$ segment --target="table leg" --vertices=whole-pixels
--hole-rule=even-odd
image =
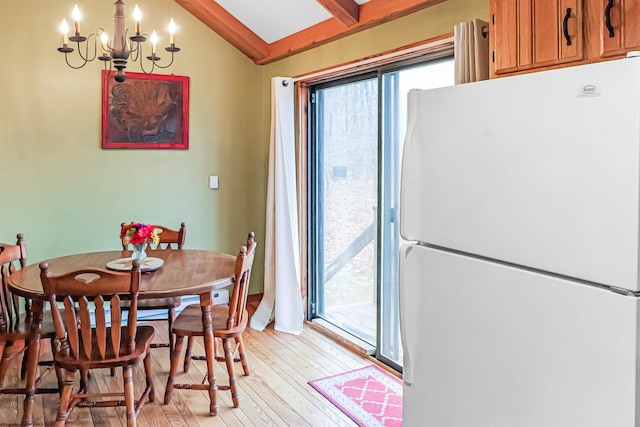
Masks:
[[[33,426],[33,412],[35,401],[36,383],[38,371],[38,361],[40,349],[41,328],[43,313],[43,301],[34,299],[32,308],[33,318],[32,317],[31,335],[29,339],[27,352],[24,357],[27,357],[27,374],[25,388],[25,395],[23,417],[22,422],[22,426]]]
[[[212,319],[211,308],[214,303],[212,292],[207,292],[200,295],[200,304],[201,304],[204,339],[205,354],[207,366],[207,377],[209,385],[208,391],[210,399],[210,415],[214,416],[218,414],[217,393],[217,389],[218,389],[215,378],[214,368],[216,360],[215,357],[215,343]]]

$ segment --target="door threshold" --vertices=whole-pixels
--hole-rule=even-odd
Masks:
[[[323,319],[318,318],[305,322],[312,328],[326,335],[343,346],[350,349],[356,353],[365,356],[371,356],[375,355],[375,347],[368,343],[341,329]]]

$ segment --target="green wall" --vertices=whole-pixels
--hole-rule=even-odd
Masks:
[[[154,222],[177,228],[182,220],[187,224],[187,248],[219,250],[235,254],[250,230],[255,230],[258,243],[263,243],[266,188],[267,146],[262,131],[261,81],[262,69],[171,0],[138,0],[143,14],[143,32],[150,32],[155,28],[166,44],[168,19],[172,16],[179,27],[175,42],[182,48],[170,69],[157,72],[190,76],[190,136],[189,150],[101,150],[101,63],[90,63],[80,70],[70,69],[57,49],[62,42],[58,27],[63,17],[70,23],[72,6],[77,1],[82,12],[81,31],[86,34],[99,26],[113,32],[113,0],[0,0],[0,38],[5,41],[0,66],[0,241],[13,243],[17,232],[23,232],[28,245],[28,263],[73,253],[119,249],[119,223],[128,221]],[[252,282],[252,292],[262,291],[263,252],[259,250]],[[209,175],[219,175],[220,188],[216,190],[208,189]],[[130,17],[135,2],[130,0],[125,13]],[[140,71],[137,64],[127,68],[131,71]]]
[[[263,286],[265,209],[270,117],[270,79],[274,76],[297,76],[451,32],[455,23],[477,17],[488,19],[488,0],[451,0],[391,22],[265,66],[256,65],[171,0],[139,0],[143,15],[143,33],[156,29],[165,40],[168,17],[173,17],[179,28],[175,41],[182,49],[171,68],[158,72],[190,76],[190,150],[102,150],[100,146],[101,118],[101,64],[91,63],[79,70],[69,69],[56,49],[61,43],[58,27],[64,16],[69,23],[74,0],[0,0],[0,36],[4,42],[0,63],[0,239],[12,244],[18,231],[24,233],[29,247],[29,263],[78,252],[118,249],[119,223],[131,221],[156,222],[172,227],[185,220],[188,229],[187,248],[219,250],[235,254],[248,231],[254,229],[259,246],[250,293],[262,292]],[[78,3],[84,14],[80,29],[86,34],[99,25],[112,32],[113,0],[85,0]],[[219,175],[220,189],[208,189],[208,175]],[[130,16],[135,1],[129,0],[126,14]],[[139,71],[138,65],[130,65],[129,71]]]

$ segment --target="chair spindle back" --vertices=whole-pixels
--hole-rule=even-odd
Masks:
[[[52,311],[57,337],[61,344],[61,348],[67,355],[76,360],[104,360],[117,358],[123,354],[129,354],[134,350],[137,326],[136,320],[138,295],[141,277],[139,262],[135,259],[131,273],[123,273],[100,269],[89,268],[55,276],[50,271],[46,262],[40,263],[40,275],[44,292],[53,307],[58,299],[64,301],[64,321],[58,309]],[[132,300],[126,320],[127,325],[125,338],[122,336],[123,326],[122,310],[120,306],[121,296]],[[107,326],[106,306],[109,310],[110,327]],[[93,316],[95,327],[90,324]],[[124,338],[127,342],[123,343]]]
[[[227,322],[227,328],[231,329],[242,322],[246,307],[252,266],[255,254],[256,245],[253,232],[250,232],[247,241],[247,246],[242,246],[239,254],[236,260],[235,271],[235,279],[232,293],[229,304],[229,316]]]
[[[22,268],[26,266],[26,243],[24,242],[22,234],[17,234],[17,244],[12,244],[0,243],[0,279],[1,283],[0,296],[0,333],[5,333],[12,330],[20,318],[19,298],[10,291],[8,283],[10,275],[17,271],[17,264]],[[26,313],[30,312],[28,301],[25,301],[25,307]]]

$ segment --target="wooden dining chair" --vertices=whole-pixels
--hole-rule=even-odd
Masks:
[[[0,351],[1,358],[0,363],[0,392],[4,394],[26,394],[25,388],[4,388],[4,381],[10,362],[19,355],[23,355],[21,371],[21,379],[25,377],[28,366],[28,359],[25,353],[29,348],[32,322],[33,318],[29,300],[14,295],[9,288],[9,278],[13,273],[26,266],[26,244],[22,234],[17,234],[17,241],[15,245],[11,244],[0,243]],[[43,317],[40,332],[41,339],[50,339],[52,352],[54,348],[55,331],[50,311],[45,311]],[[49,373],[53,366],[53,361],[32,361],[32,369],[37,369],[38,364],[49,366],[35,382],[40,385],[45,374]],[[51,388],[39,387],[35,392],[42,393],[59,393],[59,387]],[[58,387],[62,382],[61,373],[58,369]],[[20,306],[22,301],[24,308],[22,312]]]
[[[59,347],[54,356],[55,365],[67,371],[61,392],[60,405],[55,424],[63,427],[71,411],[76,407],[101,407],[126,406],[127,427],[135,427],[137,414],[146,401],[154,401],[154,391],[150,352],[150,344],[154,337],[153,326],[136,326],[138,295],[141,277],[139,262],[135,260],[130,274],[100,269],[88,268],[55,276],[50,271],[46,262],[40,264],[40,277],[46,298],[53,307],[59,299],[64,302],[64,312],[53,311],[53,319]],[[123,367],[124,391],[120,393],[89,393],[87,388],[81,386],[77,393],[73,393],[74,381],[77,371],[87,372],[93,369]],[[143,359],[146,379],[146,386],[139,400],[135,402],[132,367]],[[129,300],[128,315],[123,320],[121,298]],[[100,400],[106,397],[120,397],[120,399]],[[92,327],[92,317],[96,325]]]
[[[169,342],[163,343],[153,343],[151,348],[169,348],[170,358],[174,342],[174,337],[171,331],[176,314],[175,309],[181,305],[181,297],[170,297],[168,298],[153,298],[140,300],[138,307],[138,311],[161,310],[167,310],[167,315]],[[153,225],[159,237],[159,242],[153,250],[161,250],[182,249],[186,238],[186,227],[183,221],[178,231],[159,225]],[[128,241],[123,238],[121,243],[124,251],[130,247]],[[122,223],[121,230],[128,224]],[[128,306],[125,300],[123,307]]]
[[[212,306],[212,313],[214,337],[222,340],[224,356],[216,356],[216,360],[225,362],[230,380],[228,385],[217,386],[218,390],[230,390],[234,407],[239,407],[237,384],[234,368],[234,362],[241,362],[245,375],[250,375],[250,370],[244,347],[242,335],[246,328],[248,320],[248,314],[246,307],[251,271],[255,254],[256,245],[252,231],[247,239],[247,246],[242,246],[236,259],[233,290],[230,299],[229,306]],[[178,369],[179,358],[185,336],[188,337],[188,347],[185,355],[184,368],[188,372],[190,359],[205,360],[205,357],[191,355],[194,336],[204,336],[202,317],[202,311],[200,305],[194,304],[188,306],[179,314],[174,323],[173,332],[176,336],[174,351],[171,361],[171,367],[165,392],[164,404],[170,403],[173,388],[189,388],[207,390],[209,385],[203,384],[176,384],[174,379]],[[232,346],[231,340],[235,341],[235,350]]]

